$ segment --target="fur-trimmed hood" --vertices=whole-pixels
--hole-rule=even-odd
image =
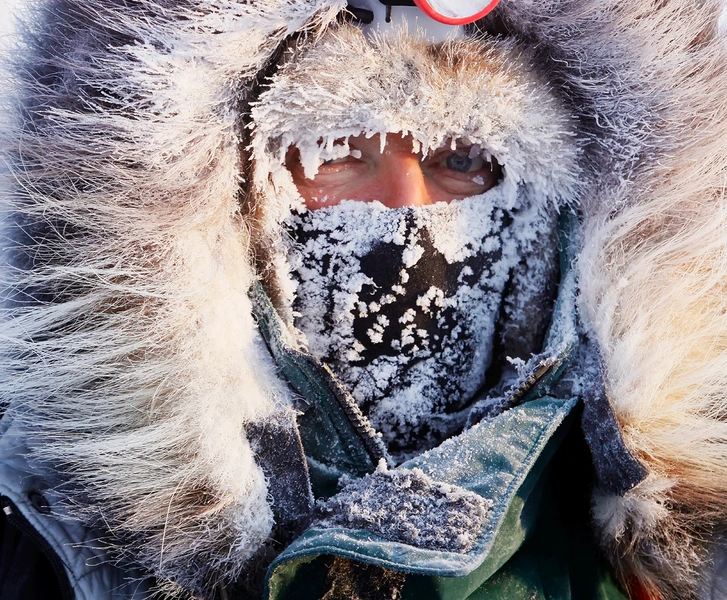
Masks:
[[[727,162],[727,83],[724,42],[717,34],[720,1],[507,0],[439,58],[438,72],[415,51],[417,40],[369,40],[338,18],[346,2],[326,0],[136,2],[45,0],[29,7],[16,51],[9,54],[2,131],[3,309],[0,393],[9,416],[22,422],[39,470],[49,473],[87,524],[105,523],[122,555],[126,554],[170,586],[202,594],[217,583],[234,579],[267,541],[274,523],[265,477],[247,440],[249,427],[290,413],[295,403],[257,333],[248,293],[255,280],[266,279],[283,318],[290,322],[291,289],[276,251],[282,239],[280,224],[297,198],[283,159],[292,140],[305,149],[313,171],[330,141],[364,132],[409,133],[426,148],[465,132],[503,163],[508,184],[532,190],[547,215],[562,205],[578,206],[583,218],[578,262],[580,320],[603,357],[606,391],[627,446],[648,470],[648,478],[621,497],[594,492],[593,516],[605,548],[625,583],[636,579],[668,598],[689,598],[700,590],[700,568],[727,522],[727,240],[724,184]],[[351,100],[333,77],[308,83],[303,67],[326,56],[371,114],[350,114]],[[468,96],[452,103],[441,66],[453,81],[469,72],[462,55],[489,68],[475,71]],[[305,84],[330,103],[326,114],[309,114]]]

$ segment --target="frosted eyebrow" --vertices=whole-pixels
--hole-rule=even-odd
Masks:
[[[443,151],[450,150],[448,151],[468,150],[467,156],[470,158],[481,157],[491,162],[493,158],[492,152],[480,143],[476,142],[472,142],[467,138],[453,138],[437,148],[429,150],[425,158],[429,158]]]

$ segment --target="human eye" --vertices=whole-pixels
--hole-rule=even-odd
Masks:
[[[440,162],[440,167],[445,168],[457,173],[468,173],[480,170],[484,168],[486,161],[480,156],[470,157],[467,150],[459,149],[444,155]]]
[[[343,169],[354,167],[360,163],[362,158],[362,152],[350,143],[348,147],[343,146],[343,140],[338,140],[334,146],[334,155],[326,159],[321,159],[319,167],[319,172],[334,172]]]
[[[312,177],[307,177],[304,167],[304,158],[300,150],[294,146],[289,147],[286,157],[286,166],[300,195],[309,209],[314,209],[326,206],[332,206],[344,199],[357,199],[363,196],[359,185],[365,178],[367,171],[366,156],[358,149],[352,146],[335,148],[341,144],[336,144],[327,158],[319,157],[316,171]]]
[[[454,149],[447,147],[441,149],[422,161],[422,170],[432,185],[455,197],[466,197],[481,194],[496,186],[501,178],[501,169],[495,158],[487,155],[479,147],[470,145],[459,145]]]

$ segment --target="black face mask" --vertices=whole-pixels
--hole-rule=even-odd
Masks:
[[[455,416],[482,385],[491,360],[496,321],[511,268],[517,260],[517,244],[511,231],[512,217],[487,198],[493,194],[442,204],[389,210],[378,203],[344,202],[337,206],[292,215],[289,226],[294,241],[288,256],[297,290],[294,306],[296,327],[306,336],[311,352],[328,364],[350,390],[392,451],[400,456],[430,448],[461,426]]]

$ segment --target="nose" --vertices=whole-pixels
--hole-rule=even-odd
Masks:
[[[381,163],[381,179],[386,182],[379,199],[381,203],[390,208],[399,208],[409,206],[420,206],[427,205],[432,203],[426,180],[423,174],[419,157],[409,150],[405,152],[384,152]]]

